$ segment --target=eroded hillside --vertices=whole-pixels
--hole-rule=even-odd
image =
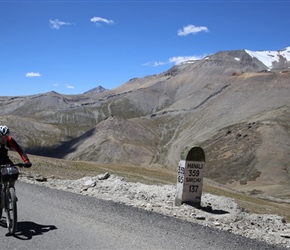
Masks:
[[[1,122],[10,126],[13,133],[27,149],[28,153],[73,160],[80,160],[136,166],[157,166],[174,170],[178,164],[181,152],[186,148],[194,146],[201,146],[205,149],[207,164],[206,177],[221,183],[250,192],[255,189],[262,193],[273,193],[289,186],[290,117],[289,113],[290,101],[290,76],[289,67],[282,70],[267,70],[266,66],[243,51],[221,52],[199,61],[178,65],[161,74],[142,78],[133,78],[118,88],[98,93],[92,93],[69,96],[53,92],[30,96],[16,97],[0,97],[0,112]],[[276,185],[274,191],[268,189],[269,183]],[[280,192],[281,196],[287,196],[289,192]]]

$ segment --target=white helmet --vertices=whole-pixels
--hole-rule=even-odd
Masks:
[[[0,134],[4,136],[11,134],[10,133],[9,129],[6,125],[2,125],[1,127],[0,125]]]

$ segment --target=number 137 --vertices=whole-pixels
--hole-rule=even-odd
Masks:
[[[189,188],[189,192],[193,192],[196,193],[198,189],[198,185],[190,185]]]

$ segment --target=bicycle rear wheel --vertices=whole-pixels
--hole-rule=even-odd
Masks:
[[[7,227],[10,234],[14,234],[16,232],[17,228],[17,201],[15,189],[14,187],[10,187],[6,189],[6,196],[5,194],[6,200],[5,199],[6,204],[5,205],[7,217],[6,218]]]

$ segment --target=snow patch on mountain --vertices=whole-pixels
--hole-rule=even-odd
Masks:
[[[285,49],[277,51],[255,51],[245,50],[253,59],[254,57],[260,61],[266,66],[271,70],[274,62],[279,62],[280,58],[282,57],[288,62],[290,62],[290,47],[285,48]]]

